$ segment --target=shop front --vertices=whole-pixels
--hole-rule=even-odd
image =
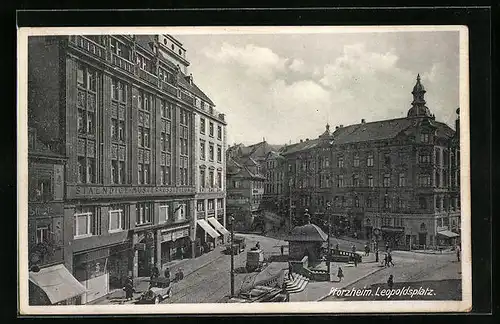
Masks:
[[[108,269],[108,264],[110,253],[110,248],[105,248],[76,254],[73,257],[73,270],[76,279],[85,287],[86,291],[82,296],[82,304],[88,303],[98,298],[105,296],[109,291],[109,279],[110,275]]]
[[[124,287],[127,279],[131,272],[130,260],[131,260],[132,247],[130,242],[118,245],[110,247],[110,255],[108,261],[109,280],[109,284],[110,290],[117,289]]]
[[[459,234],[455,233],[451,231],[446,228],[438,228],[437,234],[436,235],[437,241],[437,245],[444,246],[452,246],[457,245],[458,237],[459,239]]]
[[[219,240],[219,244],[223,244],[224,242],[228,242],[230,233],[215,217],[209,217],[207,220],[210,225],[218,231],[221,235],[217,240]]]
[[[221,236],[206,220],[202,219],[198,219],[197,222],[197,226],[198,224],[199,231],[197,231],[197,236],[201,239],[199,243],[203,248],[205,252],[207,252],[213,248],[216,244],[216,240]],[[206,233],[207,235],[204,234]]]
[[[86,287],[76,279],[63,264],[60,264],[46,267],[29,272],[29,305],[78,305],[83,303],[83,302],[81,297],[86,293]]]
[[[382,226],[381,229],[382,236],[382,240],[392,249],[397,248],[404,246],[405,242],[404,237],[404,230],[406,230],[402,227],[396,227]]]
[[[161,237],[160,239],[161,247],[161,264],[162,268],[167,263],[177,259],[182,259],[188,257],[190,253],[190,246],[191,244],[189,236],[189,225],[184,225],[186,226],[176,228],[166,229],[162,229],[160,233]]]

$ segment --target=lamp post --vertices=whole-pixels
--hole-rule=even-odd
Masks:
[[[230,248],[231,254],[230,272],[231,286],[231,297],[234,297],[234,250],[233,252],[234,246],[234,218],[231,213],[230,221],[230,225],[231,243],[231,250]]]
[[[292,180],[290,177],[289,182],[289,231],[291,234],[292,228]]]

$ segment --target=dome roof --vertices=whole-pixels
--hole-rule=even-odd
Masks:
[[[290,236],[286,241],[296,241],[323,242],[328,240],[328,236],[322,229],[317,226],[313,224],[307,224],[302,226],[298,226],[293,229]]]

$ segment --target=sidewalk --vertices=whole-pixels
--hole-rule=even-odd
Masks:
[[[330,282],[318,282],[310,281],[303,292],[290,295],[290,302],[305,301],[320,301],[327,298],[332,288],[338,288],[340,289],[353,284],[362,279],[385,268],[379,263],[375,262],[375,255],[371,252],[369,257],[363,256],[363,262],[359,263],[356,268],[353,263],[347,263],[333,262],[331,263],[333,280],[337,280]],[[338,267],[341,267],[343,271],[344,277],[341,282],[338,282],[337,274]]]
[[[224,244],[216,247],[211,251],[200,256],[194,259],[175,260],[164,265],[159,274],[163,276],[164,269],[168,267],[170,268],[171,278],[173,278],[178,268],[181,268],[184,273],[184,279],[178,283],[172,284],[172,288],[174,293],[174,287],[183,283],[190,274],[216,261],[224,256],[222,252],[225,248]],[[134,293],[133,300],[129,301],[125,301],[125,291],[122,289],[117,289],[110,291],[107,295],[88,303],[89,304],[97,304],[101,305],[112,304],[133,304],[138,297],[148,288],[149,284],[146,280],[150,277],[139,277],[134,279],[134,287],[137,293]],[[175,290],[177,290],[181,287],[176,287]]]

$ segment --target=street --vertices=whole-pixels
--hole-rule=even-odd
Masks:
[[[345,290],[360,289],[371,289],[373,292],[371,296],[330,296],[323,301],[360,300],[387,300],[388,296],[375,296],[377,289],[384,289],[388,288],[387,281],[391,273],[394,277],[394,284],[393,289],[408,287],[411,289],[429,288],[429,293],[424,296],[415,296],[411,299],[417,300],[461,300],[461,281],[460,264],[456,259],[455,254],[424,254],[402,251],[393,252],[395,266],[383,269],[364,278],[355,283],[344,288]],[[390,296],[391,300],[399,300],[410,299],[408,296]]]
[[[230,255],[226,255],[222,253],[215,261],[185,277],[181,282],[172,285],[172,296],[163,303],[216,303],[226,296],[230,294]],[[259,273],[241,273],[245,265],[246,259],[246,252],[258,242],[260,242],[261,248],[267,256],[271,254],[280,254],[280,249],[278,244],[286,244],[286,242],[262,236],[250,234],[236,234],[246,238],[246,251],[234,256],[235,280],[235,293],[239,290],[244,281],[249,281]],[[212,253],[220,253],[216,251]]]

